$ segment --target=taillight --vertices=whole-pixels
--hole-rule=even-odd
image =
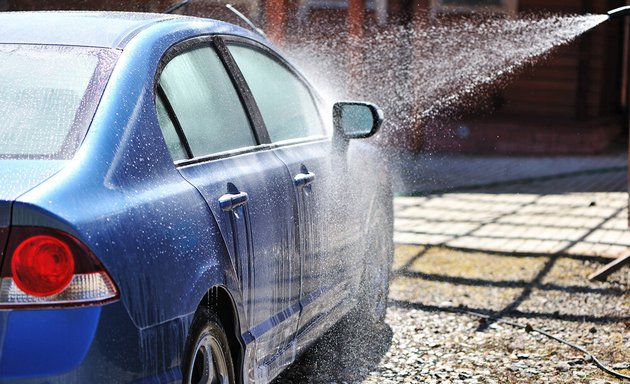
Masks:
[[[118,298],[118,292],[114,283],[102,265],[84,244],[72,236],[60,230],[38,227],[11,227],[7,249],[0,275],[0,308],[68,306],[77,306],[104,303]]]
[[[48,235],[39,235],[30,237],[20,243],[12,255],[11,264],[11,270],[13,279],[18,288],[30,295],[43,297],[55,295],[65,289],[71,281],[74,275],[74,256],[66,243],[56,238]]]

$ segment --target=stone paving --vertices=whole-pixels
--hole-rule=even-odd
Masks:
[[[400,196],[395,199],[395,242],[399,244],[420,244],[460,249],[522,254],[565,254],[614,257],[629,249],[627,174],[624,154],[616,156],[594,157],[589,158],[561,157],[552,162],[548,158],[536,159],[481,158],[450,160],[441,178],[424,179],[414,184],[408,180],[397,189],[413,196]],[[513,168],[512,176],[505,176],[504,171]],[[457,185],[446,186],[451,181]]]

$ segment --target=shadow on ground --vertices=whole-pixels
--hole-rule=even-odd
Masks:
[[[457,250],[424,246],[399,246],[397,250],[398,265],[394,267],[393,294],[390,306],[419,309],[425,311],[472,312],[498,319],[506,317],[524,319],[550,319],[573,322],[600,324],[630,321],[630,317],[622,310],[627,293],[623,271],[616,274],[607,283],[591,282],[585,279],[586,274],[608,259],[597,257],[563,255],[509,255],[479,251]],[[401,299],[400,293],[405,290],[409,291],[410,286],[416,292]],[[619,305],[597,307],[601,302],[613,304],[617,300]],[[421,288],[432,293],[423,295]],[[482,328],[487,327],[488,323],[482,323]]]
[[[395,224],[395,241],[400,244],[428,245],[465,250],[527,255],[558,255],[615,257],[626,251],[630,245],[627,210],[628,198],[627,192],[619,192],[620,184],[625,184],[626,171],[610,173],[558,178],[534,182],[509,184],[478,189],[473,191],[395,198],[396,219]]]
[[[390,348],[393,335],[392,329],[386,323],[373,324],[351,316],[342,321],[334,327],[321,339],[317,342],[276,380],[272,384],[311,383],[362,382],[368,375],[378,364]]]

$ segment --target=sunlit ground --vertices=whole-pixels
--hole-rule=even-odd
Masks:
[[[395,271],[391,286],[390,303],[385,327],[372,327],[357,321],[346,322],[332,331],[276,382],[281,383],[430,383],[456,382],[479,383],[522,383],[543,382],[566,383],[615,383],[620,381],[598,369],[581,353],[555,341],[500,322],[504,320],[531,325],[585,347],[605,363],[626,374],[630,374],[630,302],[628,269],[622,270],[610,276],[607,283],[589,282],[585,277],[604,261],[601,257],[537,255],[526,256],[476,251],[461,251],[438,247],[414,245],[399,245],[396,250]],[[491,316],[500,321],[486,321],[464,312],[473,312]]]
[[[565,254],[593,256],[616,256],[630,247],[630,236],[627,213],[628,198],[626,192],[576,192],[559,194],[509,193],[493,194],[487,193],[456,193],[436,196],[403,198],[396,199],[397,220],[395,242],[402,243],[437,245],[465,249],[512,253]]]

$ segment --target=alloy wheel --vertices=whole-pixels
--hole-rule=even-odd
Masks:
[[[190,376],[187,382],[193,384],[229,384],[229,372],[223,349],[219,341],[214,335],[207,333],[199,341],[195,349],[192,369],[190,371]]]

